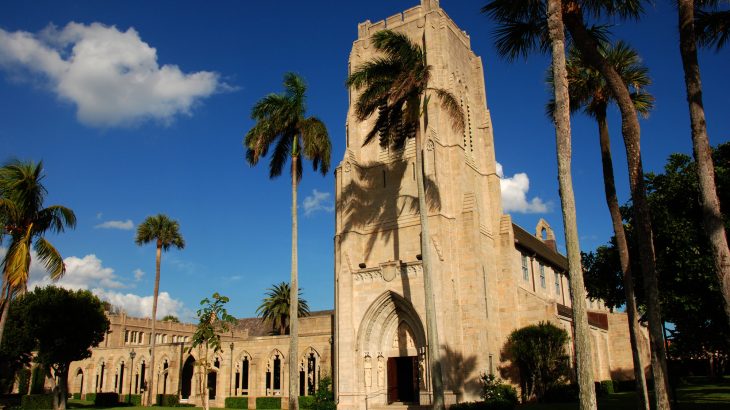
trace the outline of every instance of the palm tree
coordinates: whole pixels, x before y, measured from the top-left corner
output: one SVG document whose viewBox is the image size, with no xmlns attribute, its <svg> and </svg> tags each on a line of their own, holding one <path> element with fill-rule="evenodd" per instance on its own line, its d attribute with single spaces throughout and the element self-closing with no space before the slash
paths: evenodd
<svg viewBox="0 0 730 410">
<path fill-rule="evenodd" d="M 613 99 L 604 79 L 599 72 L 585 62 L 577 49 L 571 48 L 566 65 L 569 84 L 570 106 L 572 112 L 580 110 L 597 121 L 602 161 L 605 194 L 614 229 L 623 277 L 623 284 L 627 301 L 626 307 L 629 323 L 629 331 L 637 393 L 639 399 L 638 408 L 648 410 L 649 406 L 648 394 L 644 374 L 644 365 L 637 343 L 637 336 L 640 332 L 627 242 L 623 222 L 616 191 L 607 120 L 607 108 Z M 646 117 L 653 106 L 654 98 L 642 89 L 651 83 L 647 70 L 641 63 L 639 55 L 625 43 L 619 42 L 614 46 L 608 45 L 600 50 L 606 59 L 614 66 L 626 84 L 630 84 L 633 89 L 632 95 L 637 111 Z M 551 101 L 547 106 L 548 115 L 552 117 L 555 103 Z M 552 74 L 548 73 L 548 83 L 553 84 Z"/>
<path fill-rule="evenodd" d="M 167 251 L 171 246 L 182 250 L 185 246 L 185 242 L 179 230 L 179 223 L 162 214 L 148 217 L 138 226 L 135 243 L 139 246 L 152 242 L 156 243 L 156 272 L 153 297 L 153 302 L 151 320 L 152 325 L 150 341 L 151 345 L 150 360 L 150 387 L 147 392 L 148 396 L 147 404 L 152 406 L 152 395 L 154 383 L 155 367 L 156 323 L 156 318 L 160 276 L 161 256 L 163 250 Z"/>
<path fill-rule="evenodd" d="M 595 410 L 597 406 L 593 378 L 589 331 L 585 301 L 586 297 L 583 280 L 575 204 L 571 172 L 571 142 L 569 88 L 565 57 L 565 36 L 563 25 L 562 4 L 560 0 L 548 0 L 546 5 L 541 1 L 517 1 L 493 0 L 482 8 L 482 12 L 488 14 L 501 25 L 496 31 L 498 53 L 512 60 L 519 56 L 527 56 L 528 52 L 537 47 L 542 51 L 551 50 L 555 108 L 553 115 L 556 131 L 556 147 L 558 167 L 558 177 L 565 235 L 573 313 L 577 376 L 579 387 L 580 408 Z"/>
<path fill-rule="evenodd" d="M 697 52 L 698 32 L 700 41 L 707 46 L 716 44 L 717 51 L 724 45 L 730 33 L 730 11 L 706 11 L 698 10 L 698 16 L 694 14 L 697 6 L 706 4 L 710 6 L 717 5 L 718 0 L 679 0 L 678 5 L 680 50 L 685 76 L 685 84 L 689 109 L 694 158 L 697 164 L 703 216 L 703 224 L 711 244 L 719 282 L 725 303 L 725 312 L 730 323 L 730 252 L 715 182 L 714 167 L 703 105 L 701 79 Z"/>
<path fill-rule="evenodd" d="M 447 90 L 429 86 L 433 67 L 428 65 L 426 51 L 403 34 L 384 29 L 373 36 L 373 46 L 385 56 L 374 59 L 358 67 L 350 75 L 345 84 L 354 91 L 361 91 L 355 107 L 355 113 L 359 121 L 364 121 L 377 113 L 375 124 L 364 140 L 363 145 L 368 144 L 378 137 L 381 146 L 404 147 L 408 138 L 415 138 L 416 164 L 416 175 L 421 231 L 421 245 L 426 311 L 429 362 L 434 398 L 434 409 L 444 409 L 444 396 L 438 337 L 430 260 L 429 234 L 423 170 L 422 141 L 428 123 L 428 103 L 431 96 L 437 96 L 442 108 L 452 120 L 452 127 L 460 133 L 464 128 L 464 114 L 457 99 Z"/>
<path fill-rule="evenodd" d="M 74 228 L 76 224 L 76 216 L 72 210 L 56 204 L 43 209 L 43 204 L 47 191 L 42 182 L 43 177 L 43 163 L 25 162 L 14 160 L 0 168 L 0 220 L 2 224 L 0 231 L 0 241 L 9 236 L 9 245 L 2 262 L 2 287 L 0 291 L 0 304 L 2 304 L 2 315 L 0 319 L 0 343 L 1 343 L 9 309 L 10 300 L 17 294 L 26 293 L 31 261 L 31 246 L 34 250 L 40 261 L 49 273 L 52 280 L 57 280 L 65 274 L 64 261 L 57 249 L 45 239 L 44 234 L 49 231 L 55 233 L 63 232 L 67 228 Z"/>
<path fill-rule="evenodd" d="M 273 328 L 273 332 L 283 335 L 287 334 L 289 327 L 290 319 L 290 285 L 284 281 L 267 290 L 266 297 L 256 311 L 259 317 L 271 322 Z M 299 289 L 298 302 L 298 317 L 303 317 L 308 316 L 310 312 L 307 301 L 301 298 L 301 289 Z"/>
<path fill-rule="evenodd" d="M 331 144 L 325 124 L 317 118 L 305 116 L 305 96 L 306 86 L 302 78 L 292 72 L 284 75 L 284 93 L 268 95 L 256 103 L 252 110 L 251 118 L 257 122 L 246 134 L 244 142 L 247 162 L 252 166 L 256 165 L 262 157 L 266 156 L 270 147 L 275 145 L 269 166 L 271 179 L 278 177 L 282 172 L 287 159 L 291 157 L 292 197 L 292 252 L 290 312 L 289 389 L 289 409 L 298 409 L 297 391 L 299 374 L 295 358 L 298 354 L 298 279 L 297 236 L 297 187 L 302 175 L 302 155 L 312 161 L 313 169 L 326 176 L 330 165 Z"/>
<path fill-rule="evenodd" d="M 652 370 L 655 382 L 655 397 L 658 410 L 670 409 L 665 345 L 658 291 L 658 284 L 650 212 L 647 200 L 640 146 L 640 126 L 629 88 L 615 69 L 600 52 L 600 40 L 595 27 L 589 29 L 584 22 L 584 12 L 594 16 L 608 15 L 623 18 L 638 18 L 643 11 L 642 0 L 561 0 L 554 10 L 562 10 L 562 19 L 574 46 L 579 49 L 585 61 L 600 72 L 612 94 L 621 113 L 622 131 L 627 159 L 628 173 L 636 225 L 639 256 L 647 302 L 647 312 L 651 337 Z M 498 52 L 512 58 L 523 55 L 538 47 L 544 51 L 549 37 L 546 31 L 547 14 L 542 1 L 530 0 L 493 0 L 481 11 L 491 14 L 502 26 L 496 30 Z"/>
</svg>

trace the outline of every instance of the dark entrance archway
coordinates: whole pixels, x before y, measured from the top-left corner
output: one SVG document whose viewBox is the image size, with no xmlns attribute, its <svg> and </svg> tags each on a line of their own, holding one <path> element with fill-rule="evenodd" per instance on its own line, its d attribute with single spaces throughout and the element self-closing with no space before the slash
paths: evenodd
<svg viewBox="0 0 730 410">
<path fill-rule="evenodd" d="M 388 358 L 387 369 L 388 403 L 398 402 L 407 403 L 418 403 L 418 377 L 417 373 L 418 365 L 416 356 L 405 356 L 403 357 L 394 357 Z"/>
<path fill-rule="evenodd" d="M 194 370 L 195 360 L 193 356 L 189 356 L 185 362 L 183 368 L 182 374 L 181 393 L 181 399 L 189 399 L 191 394 L 192 381 L 193 377 Z"/>
<path fill-rule="evenodd" d="M 216 396 L 217 378 L 217 372 L 213 371 L 212 371 L 208 373 L 208 383 L 209 399 L 211 400 L 215 400 Z"/>
</svg>

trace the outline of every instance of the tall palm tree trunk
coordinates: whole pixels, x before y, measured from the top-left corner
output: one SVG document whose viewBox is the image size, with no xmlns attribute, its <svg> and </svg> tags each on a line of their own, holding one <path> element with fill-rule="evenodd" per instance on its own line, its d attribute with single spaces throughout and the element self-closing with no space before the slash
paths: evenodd
<svg viewBox="0 0 730 410">
<path fill-rule="evenodd" d="M 155 357 L 156 335 L 156 318 L 158 299 L 161 262 L 161 251 L 162 245 L 161 240 L 158 239 L 156 253 L 156 272 L 153 297 L 151 334 L 150 341 L 151 350 L 150 355 L 150 382 L 145 393 L 147 394 L 147 406 L 152 406 L 153 391 L 155 371 Z"/>
<path fill-rule="evenodd" d="M 11 301 L 11 287 L 9 283 L 4 279 L 3 281 L 2 294 L 0 295 L 2 299 L 2 312 L 0 318 L 0 344 L 2 343 L 4 331 L 6 325 L 9 312 L 9 308 Z"/>
<path fill-rule="evenodd" d="M 630 341 L 638 401 L 637 409 L 642 410 L 649 410 L 650 406 L 644 371 L 644 366 L 638 345 L 638 337 L 640 333 L 630 261 L 629 251 L 615 187 L 615 182 L 610 144 L 609 132 L 606 117 L 606 110 L 604 106 L 597 115 L 606 201 L 611 217 L 623 275 L 622 279 L 626 298 L 626 311 L 628 316 Z"/>
<path fill-rule="evenodd" d="M 589 328 L 587 319 L 585 290 L 583 280 L 576 214 L 571 172 L 571 137 L 568 86 L 565 53 L 565 37 L 563 25 L 560 0 L 548 0 L 547 5 L 549 35 L 552 46 L 552 67 L 553 71 L 556 108 L 554 116 L 556 136 L 558 175 L 570 279 L 571 296 L 575 334 L 576 367 L 579 387 L 580 410 L 597 410 L 590 349 Z"/>
<path fill-rule="evenodd" d="M 697 165 L 704 226 L 711 244 L 718 279 L 725 303 L 725 312 L 730 323 L 730 252 L 715 183 L 714 168 L 707 130 L 703 105 L 701 79 L 697 54 L 696 35 L 694 28 L 694 0 L 679 0 L 678 5 L 680 50 L 685 76 L 686 91 L 689 108 L 694 157 Z"/>
<path fill-rule="evenodd" d="M 628 165 L 628 172 L 637 230 L 637 240 L 647 302 L 652 360 L 656 406 L 657 410 L 670 409 L 668 374 L 660 305 L 658 295 L 658 280 L 656 270 L 650 212 L 647 199 L 640 148 L 640 128 L 636 110 L 627 87 L 615 69 L 599 54 L 597 41 L 588 33 L 583 21 L 582 11 L 576 1 L 570 1 L 564 8 L 566 26 L 570 32 L 576 46 L 591 65 L 595 67 L 603 75 L 615 98 L 621 113 L 622 123 L 622 130 Z"/>
<path fill-rule="evenodd" d="M 442 368 L 440 360 L 440 349 L 434 295 L 429 242 L 430 236 L 428 224 L 428 211 L 425 196 L 424 174 L 425 170 L 423 162 L 422 145 L 422 139 L 426 132 L 427 110 L 426 103 L 427 99 L 424 92 L 422 105 L 423 111 L 419 121 L 419 126 L 415 138 L 416 164 L 416 177 L 419 208 L 419 214 L 421 229 L 421 255 L 424 284 L 427 330 L 427 345 L 429 366 L 430 370 L 433 396 L 433 409 L 439 410 L 445 409 L 443 380 L 442 375 Z"/>
<path fill-rule="evenodd" d="M 289 366 L 289 409 L 294 410 L 298 410 L 298 378 L 299 374 L 297 366 L 298 358 L 298 252 L 297 245 L 298 241 L 297 230 L 297 163 L 299 159 L 297 152 L 297 141 L 298 137 L 294 137 L 294 155 L 292 155 L 292 260 L 291 273 L 290 296 L 289 325 L 290 333 Z"/>
</svg>

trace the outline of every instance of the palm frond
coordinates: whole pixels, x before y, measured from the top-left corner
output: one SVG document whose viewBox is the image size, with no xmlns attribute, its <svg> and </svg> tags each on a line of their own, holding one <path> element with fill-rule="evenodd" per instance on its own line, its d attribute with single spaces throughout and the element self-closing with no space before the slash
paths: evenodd
<svg viewBox="0 0 730 410">
<path fill-rule="evenodd" d="M 545 19 L 546 11 L 545 2 L 542 0 L 493 0 L 481 8 L 481 13 L 486 14 L 496 21 L 500 22 L 508 20 L 538 20 Z"/>
<path fill-rule="evenodd" d="M 633 103 L 638 113 L 644 118 L 648 118 L 650 111 L 654 108 L 654 104 L 655 98 L 650 94 L 640 90 L 641 91 L 635 91 L 630 94 Z"/>
<path fill-rule="evenodd" d="M 303 78 L 296 74 L 289 72 L 284 75 L 284 87 L 286 91 L 286 95 L 291 103 L 290 106 L 299 111 L 295 115 L 301 116 L 306 111 L 305 100 L 306 83 Z"/>
<path fill-rule="evenodd" d="M 40 234 L 50 229 L 52 232 L 59 233 L 63 232 L 66 227 L 75 228 L 76 224 L 76 217 L 74 212 L 70 209 L 66 207 L 58 205 L 53 205 L 39 211 L 34 226 L 34 232 Z"/>
<path fill-rule="evenodd" d="M 529 53 L 535 50 L 546 54 L 549 50 L 549 41 L 547 37 L 547 28 L 545 20 L 531 21 L 508 20 L 500 23 L 499 27 L 493 31 L 494 41 L 498 54 L 509 61 L 513 61 L 521 57 L 526 59 Z"/>
<path fill-rule="evenodd" d="M 15 236 L 11 242 L 4 258 L 4 274 L 8 284 L 13 288 L 24 289 L 28 280 L 31 257 L 30 249 L 31 245 L 31 236 L 29 231 Z"/>
<path fill-rule="evenodd" d="M 328 172 L 330 164 L 331 150 L 331 144 L 327 129 L 324 123 L 319 119 L 315 117 L 310 117 L 303 120 L 299 125 L 299 129 L 301 130 L 303 147 L 302 151 L 305 157 L 312 161 L 313 169 L 315 171 L 319 170 L 324 176 Z"/>
<path fill-rule="evenodd" d="M 638 20 L 640 16 L 644 13 L 643 2 L 645 0 L 580 0 L 579 2 L 583 11 L 594 18 L 599 18 L 602 16 L 617 16 L 622 19 L 631 19 Z"/>
<path fill-rule="evenodd" d="M 401 62 L 388 58 L 377 57 L 358 66 L 348 77 L 346 81 L 346 87 L 353 89 L 358 90 L 374 82 L 380 82 L 384 80 L 389 80 L 391 81 L 397 77 L 402 66 Z"/>
<path fill-rule="evenodd" d="M 440 100 L 442 109 L 448 114 L 452 122 L 452 127 L 457 133 L 461 133 L 465 128 L 465 115 L 462 106 L 453 94 L 446 90 L 441 88 L 436 88 L 432 90 Z"/>
<path fill-rule="evenodd" d="M 292 150 L 292 141 L 295 136 L 293 132 L 290 131 L 276 139 L 275 147 L 272 154 L 269 165 L 269 169 L 270 179 L 281 175 L 288 158 L 292 155 L 291 148 Z"/>
<path fill-rule="evenodd" d="M 166 251 L 171 247 L 175 247 L 182 250 L 185 246 L 185 242 L 180 230 L 179 222 L 170 218 L 164 214 L 158 214 L 147 218 L 138 226 L 135 239 L 135 243 L 139 246 L 152 242 L 159 243 L 162 249 Z"/>
<path fill-rule="evenodd" d="M 725 45 L 730 37 L 730 10 L 718 11 L 711 11 L 695 10 L 695 30 L 697 37 L 698 44 L 704 47 L 710 48 L 714 46 L 718 53 Z"/>
<path fill-rule="evenodd" d="M 52 280 L 59 280 L 64 274 L 66 269 L 63 259 L 57 249 L 49 242 L 44 238 L 41 237 L 36 240 L 34 247 L 40 261 L 49 273 Z"/>
<path fill-rule="evenodd" d="M 400 61 L 409 64 L 423 60 L 423 51 L 420 46 L 410 40 L 407 35 L 389 30 L 383 30 L 373 34 L 373 44 L 376 49 L 386 54 L 391 59 L 395 61 Z"/>
</svg>

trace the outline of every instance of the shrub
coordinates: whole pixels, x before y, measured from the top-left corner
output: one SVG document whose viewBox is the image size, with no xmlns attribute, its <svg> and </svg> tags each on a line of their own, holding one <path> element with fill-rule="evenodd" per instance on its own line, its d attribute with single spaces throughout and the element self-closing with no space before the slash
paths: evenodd
<svg viewBox="0 0 730 410">
<path fill-rule="evenodd" d="M 44 392 L 45 376 L 45 372 L 42 365 L 37 365 L 32 369 L 30 389 L 30 395 L 37 394 L 41 394 Z"/>
<path fill-rule="evenodd" d="M 314 396 L 314 403 L 312 409 L 315 410 L 336 410 L 336 404 L 334 400 L 334 393 L 331 387 L 332 383 L 332 379 L 328 376 L 324 376 L 319 381 L 317 390 Z"/>
<path fill-rule="evenodd" d="M 85 401 L 87 401 L 94 402 L 96 397 L 96 393 L 86 393 L 85 396 Z"/>
<path fill-rule="evenodd" d="M 118 393 L 112 392 L 104 392 L 102 393 L 98 393 L 94 394 L 94 399 L 93 399 L 95 407 L 113 407 L 117 406 L 120 400 Z M 88 394 L 87 395 L 87 400 L 91 401 Z"/>
<path fill-rule="evenodd" d="M 170 406 L 171 407 L 177 408 L 190 407 L 195 407 L 195 404 L 189 403 L 180 403 Z"/>
<path fill-rule="evenodd" d="M 578 399 L 578 385 L 570 383 L 572 384 L 561 384 L 555 385 L 548 389 L 543 397 L 543 402 L 553 403 L 557 403 L 576 402 Z"/>
<path fill-rule="evenodd" d="M 133 394 L 131 395 L 123 395 L 119 396 L 119 402 L 124 403 L 130 404 L 134 406 L 141 406 L 141 400 L 142 396 L 139 394 Z"/>
<path fill-rule="evenodd" d="M 481 398 L 487 403 L 500 400 L 508 401 L 514 404 L 518 403 L 517 393 L 515 389 L 509 384 L 502 383 L 502 380 L 493 375 L 489 374 L 481 375 L 480 381 L 482 385 Z"/>
<path fill-rule="evenodd" d="M 156 394 L 156 405 L 163 407 L 170 407 L 174 406 L 179 403 L 179 399 L 177 395 L 169 394 Z"/>
<path fill-rule="evenodd" d="M 28 393 L 30 387 L 31 377 L 31 371 L 27 368 L 22 368 L 17 372 L 18 386 L 18 390 L 19 394 L 24 395 Z"/>
<path fill-rule="evenodd" d="M 595 389 L 597 397 L 602 397 L 606 395 L 614 393 L 614 386 L 612 380 L 604 380 L 599 382 L 595 382 Z"/>
<path fill-rule="evenodd" d="M 81 398 L 81 393 L 73 393 L 72 396 L 72 398 L 76 400 L 80 400 Z"/>
<path fill-rule="evenodd" d="M 315 396 L 299 396 L 299 408 L 302 409 L 313 409 L 315 405 Z"/>
<path fill-rule="evenodd" d="M 515 403 L 507 400 L 500 399 L 496 399 L 489 402 L 469 402 L 456 404 L 449 407 L 449 410 L 513 410 L 516 405 Z"/>
<path fill-rule="evenodd" d="M 242 409 L 248 409 L 248 397 L 227 397 L 225 400 L 225 408 Z"/>
<path fill-rule="evenodd" d="M 257 397 L 256 400 L 256 409 L 281 409 L 281 397 Z"/>
<path fill-rule="evenodd" d="M 506 355 L 519 369 L 523 398 L 523 402 L 534 394 L 539 401 L 551 387 L 562 383 L 568 373 L 568 368 L 569 359 L 565 352 L 565 347 L 569 340 L 568 334 L 565 330 L 547 322 L 541 322 L 535 325 L 530 325 L 514 331 L 509 335 L 505 348 Z"/>
<path fill-rule="evenodd" d="M 32 394 L 30 395 L 22 396 L 21 401 L 21 409 L 53 409 L 53 402 L 54 394 Z"/>
</svg>

